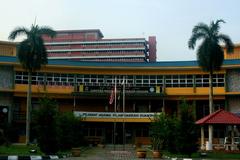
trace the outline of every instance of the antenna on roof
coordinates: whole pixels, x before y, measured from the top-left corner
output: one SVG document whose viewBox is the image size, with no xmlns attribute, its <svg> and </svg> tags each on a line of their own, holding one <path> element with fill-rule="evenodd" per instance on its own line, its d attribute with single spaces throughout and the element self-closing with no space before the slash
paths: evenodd
<svg viewBox="0 0 240 160">
<path fill-rule="evenodd" d="M 37 17 L 36 15 L 34 21 L 34 27 L 36 25 L 36 21 Z"/>
</svg>

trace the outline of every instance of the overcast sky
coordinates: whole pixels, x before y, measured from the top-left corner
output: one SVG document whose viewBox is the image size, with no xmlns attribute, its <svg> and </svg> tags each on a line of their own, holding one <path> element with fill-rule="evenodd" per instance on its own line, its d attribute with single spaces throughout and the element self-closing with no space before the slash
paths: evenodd
<svg viewBox="0 0 240 160">
<path fill-rule="evenodd" d="M 189 50 L 187 46 L 187 42 L 190 36 L 193 26 L 201 22 L 209 24 L 211 20 L 224 19 L 227 23 L 221 25 L 221 32 L 230 36 L 234 43 L 240 43 L 240 0 L 154 0 L 6 0 L 1 2 L 0 9 L 0 40 L 6 40 L 9 34 L 15 27 L 20 26 L 30 27 L 36 17 L 36 23 L 40 25 L 47 25 L 56 30 L 91 29 L 100 29 L 105 38 L 129 38 L 142 37 L 146 38 L 153 35 L 157 37 L 157 60 L 162 61 L 169 60 L 173 61 L 184 60 L 192 60 L 196 59 L 195 50 Z"/>
</svg>

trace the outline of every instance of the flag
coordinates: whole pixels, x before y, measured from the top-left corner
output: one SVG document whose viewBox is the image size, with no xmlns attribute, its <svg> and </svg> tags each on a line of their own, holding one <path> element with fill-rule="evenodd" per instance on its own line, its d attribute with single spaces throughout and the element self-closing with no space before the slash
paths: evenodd
<svg viewBox="0 0 240 160">
<path fill-rule="evenodd" d="M 119 95 L 118 95 L 116 104 L 117 106 L 117 112 L 120 112 L 120 92 Z"/>
<path fill-rule="evenodd" d="M 113 104 L 115 95 L 114 91 L 114 87 L 111 91 L 111 93 L 109 99 L 109 103 L 110 105 Z"/>
</svg>

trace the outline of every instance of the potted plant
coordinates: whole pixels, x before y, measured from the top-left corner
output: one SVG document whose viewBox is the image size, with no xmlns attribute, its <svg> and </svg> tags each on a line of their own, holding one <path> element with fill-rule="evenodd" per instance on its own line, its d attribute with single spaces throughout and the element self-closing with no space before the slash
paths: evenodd
<svg viewBox="0 0 240 160">
<path fill-rule="evenodd" d="M 161 158 L 162 155 L 160 151 L 163 147 L 164 143 L 166 140 L 167 135 L 169 131 L 168 122 L 168 117 L 163 113 L 155 115 L 154 119 L 151 124 L 150 130 L 150 134 L 152 143 L 153 154 L 153 158 Z"/>
<path fill-rule="evenodd" d="M 137 157 L 140 158 L 146 158 L 146 149 L 140 148 L 138 148 L 137 151 Z"/>
<path fill-rule="evenodd" d="M 81 149 L 82 148 L 72 148 L 71 153 L 72 151 L 72 156 L 75 157 L 80 157 Z"/>
<path fill-rule="evenodd" d="M 153 135 L 151 141 L 152 139 L 152 148 L 153 146 L 152 154 L 153 158 L 161 158 L 162 155 L 160 151 L 161 150 L 163 146 L 163 142 L 164 142 L 161 138 L 156 135 Z"/>
</svg>

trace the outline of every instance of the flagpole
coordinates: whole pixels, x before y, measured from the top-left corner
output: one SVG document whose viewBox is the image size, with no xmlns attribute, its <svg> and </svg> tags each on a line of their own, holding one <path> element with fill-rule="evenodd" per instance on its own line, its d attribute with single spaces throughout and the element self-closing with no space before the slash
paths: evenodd
<svg viewBox="0 0 240 160">
<path fill-rule="evenodd" d="M 114 111 L 116 115 L 116 107 L 117 101 L 116 96 L 117 92 L 116 94 L 117 90 L 117 77 L 115 76 L 114 92 Z M 114 151 L 116 148 L 115 149 L 116 140 L 116 118 L 114 118 Z"/>
<path fill-rule="evenodd" d="M 125 76 L 123 76 L 123 116 L 125 112 Z M 126 144 L 125 140 L 126 136 L 125 135 L 125 123 L 124 118 L 126 117 L 123 117 L 123 150 L 125 150 L 125 142 Z"/>
</svg>

